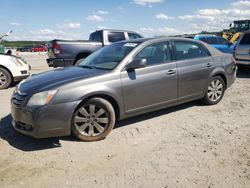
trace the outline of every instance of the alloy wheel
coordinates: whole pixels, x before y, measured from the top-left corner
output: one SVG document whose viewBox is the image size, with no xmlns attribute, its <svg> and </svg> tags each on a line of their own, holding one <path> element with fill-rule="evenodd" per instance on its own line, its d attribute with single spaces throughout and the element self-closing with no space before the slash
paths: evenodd
<svg viewBox="0 0 250 188">
<path fill-rule="evenodd" d="M 5 86 L 5 84 L 7 80 L 7 78 L 5 74 L 0 70 L 0 86 L 1 88 L 4 84 Z"/>
<path fill-rule="evenodd" d="M 207 97 L 208 97 L 210 101 L 216 102 L 217 101 L 222 97 L 224 88 L 223 85 L 223 84 L 220 79 L 213 79 L 210 83 L 208 87 L 207 93 Z"/>
<path fill-rule="evenodd" d="M 91 137 L 93 136 L 97 136 L 104 132 L 107 127 L 109 123 L 109 120 L 108 115 L 104 108 L 94 104 L 88 104 L 79 108 L 74 117 L 74 121 L 75 127 L 82 135 Z"/>
</svg>

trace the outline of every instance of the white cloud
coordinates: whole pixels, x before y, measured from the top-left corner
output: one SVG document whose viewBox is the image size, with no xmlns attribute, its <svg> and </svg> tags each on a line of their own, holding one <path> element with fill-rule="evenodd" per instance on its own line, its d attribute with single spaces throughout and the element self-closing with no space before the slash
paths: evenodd
<svg viewBox="0 0 250 188">
<path fill-rule="evenodd" d="M 250 7 L 250 1 L 248 0 L 239 0 L 241 1 L 237 1 L 233 3 L 232 2 L 232 7 L 243 10 L 243 9 L 247 10 L 248 9 L 249 11 Z"/>
<path fill-rule="evenodd" d="M 165 35 L 177 35 L 183 33 L 178 30 L 174 28 L 166 27 L 162 27 L 164 28 L 159 28 L 161 29 L 157 30 Z"/>
<path fill-rule="evenodd" d="M 99 10 L 95 12 L 97 13 L 95 14 L 105 15 L 110 13 L 107 11 Z"/>
<path fill-rule="evenodd" d="M 94 14 L 95 15 L 90 15 L 86 17 L 86 20 L 96 22 L 100 22 L 104 21 L 104 18 L 98 15 Z"/>
<path fill-rule="evenodd" d="M 97 26 L 97 28 L 101 30 L 102 29 L 106 29 L 108 27 L 104 26 L 99 26 L 101 25 Z"/>
<path fill-rule="evenodd" d="M 169 20 L 174 19 L 174 17 L 168 16 L 162 13 L 155 15 L 155 18 L 161 20 Z"/>
<path fill-rule="evenodd" d="M 22 36 L 22 39 L 25 40 L 45 40 L 62 39 L 78 39 L 81 37 L 76 34 L 67 32 L 66 32 L 62 30 L 55 30 L 44 28 L 46 29 L 35 30 L 31 30 L 29 36 Z M 67 31 L 69 31 L 68 29 Z"/>
<path fill-rule="evenodd" d="M 143 27 L 138 30 L 142 33 L 150 33 L 154 32 L 154 29 L 149 27 Z"/>
<path fill-rule="evenodd" d="M 66 23 L 58 24 L 57 25 L 56 24 L 57 28 L 62 29 L 76 29 L 81 27 L 81 24 L 77 22 L 70 22 Z"/>
<path fill-rule="evenodd" d="M 164 2 L 164 0 L 133 0 L 133 3 L 136 4 L 146 6 L 144 5 L 149 5 L 149 6 L 153 4 L 160 3 Z"/>
<path fill-rule="evenodd" d="M 10 22 L 9 25 L 14 26 L 20 26 L 21 24 L 17 22 Z"/>
<path fill-rule="evenodd" d="M 242 0 L 238 1 L 236 1 L 232 3 L 227 7 L 224 9 L 201 9 L 197 10 L 194 14 L 190 15 L 186 15 L 178 16 L 179 19 L 185 21 L 189 23 L 187 30 L 207 31 L 220 31 L 226 28 L 229 28 L 229 24 L 236 20 L 240 20 L 249 19 L 250 17 L 250 1 Z"/>
</svg>

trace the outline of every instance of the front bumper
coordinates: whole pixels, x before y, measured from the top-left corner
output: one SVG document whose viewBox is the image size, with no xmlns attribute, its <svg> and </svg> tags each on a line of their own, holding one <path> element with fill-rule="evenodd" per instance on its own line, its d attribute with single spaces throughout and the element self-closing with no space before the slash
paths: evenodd
<svg viewBox="0 0 250 188">
<path fill-rule="evenodd" d="M 11 100 L 11 108 L 12 124 L 15 130 L 23 134 L 31 136 L 37 138 L 43 138 L 50 137 L 65 136 L 70 135 L 71 131 L 71 121 L 73 113 L 75 109 L 78 104 L 77 102 L 71 102 L 51 105 L 47 105 L 38 107 L 34 107 L 30 108 L 22 105 L 22 104 L 18 105 L 13 102 L 15 94 L 14 94 Z"/>
</svg>

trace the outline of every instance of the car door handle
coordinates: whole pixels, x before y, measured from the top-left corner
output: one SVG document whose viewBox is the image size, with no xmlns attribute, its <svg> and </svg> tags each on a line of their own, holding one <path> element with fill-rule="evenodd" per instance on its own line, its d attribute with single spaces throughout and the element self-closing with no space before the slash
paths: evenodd
<svg viewBox="0 0 250 188">
<path fill-rule="evenodd" d="M 173 69 L 167 71 L 168 76 L 169 75 L 175 74 L 176 72 L 176 70 L 171 70 Z"/>
<path fill-rule="evenodd" d="M 213 65 L 211 63 L 207 63 L 206 66 L 207 67 L 211 67 Z"/>
</svg>

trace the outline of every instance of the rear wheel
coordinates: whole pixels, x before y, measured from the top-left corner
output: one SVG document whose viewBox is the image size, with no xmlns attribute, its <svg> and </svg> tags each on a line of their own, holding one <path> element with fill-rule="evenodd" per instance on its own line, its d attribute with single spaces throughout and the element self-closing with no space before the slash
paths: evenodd
<svg viewBox="0 0 250 188">
<path fill-rule="evenodd" d="M 223 97 L 225 89 L 225 84 L 223 79 L 219 76 L 214 76 L 216 77 L 211 78 L 208 83 L 207 89 L 204 97 L 203 100 L 206 104 L 213 105 L 219 103 Z"/>
<path fill-rule="evenodd" d="M 112 106 L 107 100 L 100 98 L 93 98 L 91 99 L 90 99 L 85 103 L 79 106 L 75 113 L 74 113 L 72 121 L 72 131 L 75 136 L 79 139 L 83 141 L 95 141 L 103 139 L 110 133 L 114 126 L 115 122 L 115 114 L 114 110 Z"/>
<path fill-rule="evenodd" d="M 12 77 L 10 73 L 6 69 L 2 68 L 0 68 L 0 89 L 5 89 L 9 87 L 9 86 L 12 82 Z"/>
</svg>

